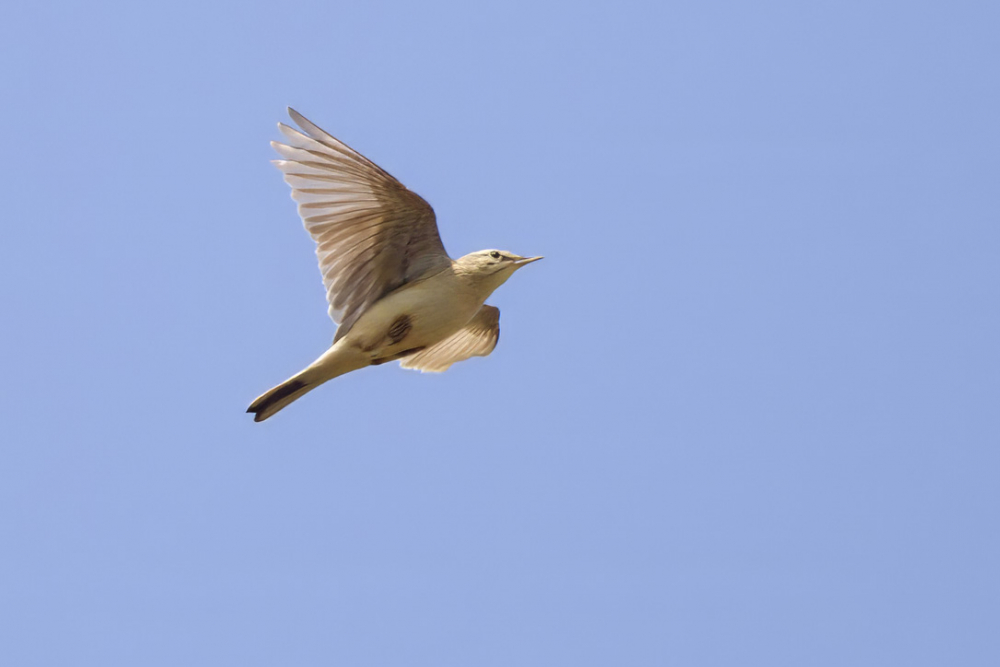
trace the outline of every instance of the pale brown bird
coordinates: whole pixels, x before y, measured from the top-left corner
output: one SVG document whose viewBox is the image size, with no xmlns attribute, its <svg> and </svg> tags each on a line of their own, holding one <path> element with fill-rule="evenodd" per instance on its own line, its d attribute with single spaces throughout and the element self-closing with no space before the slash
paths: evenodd
<svg viewBox="0 0 1000 667">
<path fill-rule="evenodd" d="M 442 372 L 458 361 L 491 354 L 499 339 L 499 310 L 483 302 L 518 269 L 542 257 L 523 257 L 501 250 L 481 250 L 452 261 L 443 248 L 432 207 L 388 173 L 290 108 L 289 113 L 302 132 L 281 123 L 277 125 L 288 143 L 271 142 L 282 159 L 274 161 L 288 183 L 306 229 L 317 243 L 317 253 L 329 304 L 329 314 L 338 326 L 332 346 L 308 367 L 254 400 L 247 411 L 261 422 L 329 379 L 368 366 L 401 359 L 401 367 L 428 372 Z"/>
</svg>

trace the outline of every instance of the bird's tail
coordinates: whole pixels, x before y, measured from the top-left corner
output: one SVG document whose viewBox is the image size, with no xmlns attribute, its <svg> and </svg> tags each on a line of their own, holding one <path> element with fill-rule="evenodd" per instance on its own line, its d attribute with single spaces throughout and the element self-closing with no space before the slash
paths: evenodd
<svg viewBox="0 0 1000 667">
<path fill-rule="evenodd" d="M 266 392 L 253 401 L 247 410 L 248 413 L 254 413 L 254 421 L 259 422 L 267 419 L 307 393 L 333 378 L 368 365 L 367 360 L 355 359 L 353 355 L 341 350 L 334 346 L 307 368 Z"/>
<path fill-rule="evenodd" d="M 323 381 L 317 382 L 301 377 L 305 373 L 300 373 L 269 390 L 253 401 L 247 410 L 248 413 L 254 413 L 254 421 L 259 422 L 268 418 L 321 384 Z"/>
</svg>

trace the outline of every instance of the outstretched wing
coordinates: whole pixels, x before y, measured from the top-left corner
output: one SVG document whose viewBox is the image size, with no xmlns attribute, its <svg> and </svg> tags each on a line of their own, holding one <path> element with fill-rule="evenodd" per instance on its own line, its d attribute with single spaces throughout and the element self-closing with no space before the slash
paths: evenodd
<svg viewBox="0 0 1000 667">
<path fill-rule="evenodd" d="M 495 348 L 500 336 L 499 318 L 500 312 L 498 308 L 484 304 L 479 311 L 465 327 L 444 340 L 402 360 L 401 367 L 419 370 L 423 372 L 443 372 L 453 364 L 477 356 L 488 356 Z"/>
<path fill-rule="evenodd" d="M 284 159 L 274 161 L 289 185 L 305 227 L 317 244 L 317 253 L 329 304 L 329 315 L 339 326 L 335 340 L 343 336 L 366 309 L 383 296 L 403 285 L 446 268 L 451 263 L 439 235 L 433 210 L 429 204 L 371 161 L 327 133 L 290 108 L 288 113 L 303 132 L 279 123 L 279 128 L 288 143 L 272 142 L 272 146 Z"/>
</svg>

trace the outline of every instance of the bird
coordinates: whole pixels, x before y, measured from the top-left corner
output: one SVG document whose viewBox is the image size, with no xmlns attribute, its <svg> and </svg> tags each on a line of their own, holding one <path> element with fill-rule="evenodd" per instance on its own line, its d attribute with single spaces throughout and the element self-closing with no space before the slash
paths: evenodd
<svg viewBox="0 0 1000 667">
<path fill-rule="evenodd" d="M 288 113 L 299 129 L 277 123 L 285 142 L 270 142 L 281 159 L 273 160 L 289 186 L 305 228 L 314 241 L 331 317 L 337 327 L 332 346 L 306 368 L 256 398 L 247 409 L 256 423 L 265 420 L 329 380 L 363 368 L 398 360 L 403 368 L 440 374 L 456 362 L 492 353 L 499 339 L 499 309 L 484 301 L 517 270 L 543 257 L 525 257 L 497 249 L 482 250 L 454 259 L 446 253 L 431 205 L 384 170 L 289 107 Z"/>
</svg>

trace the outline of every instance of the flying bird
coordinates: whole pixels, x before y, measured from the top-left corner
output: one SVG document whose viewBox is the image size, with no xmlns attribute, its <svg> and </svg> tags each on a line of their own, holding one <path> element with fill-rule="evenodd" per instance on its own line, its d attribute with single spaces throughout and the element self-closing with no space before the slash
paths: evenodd
<svg viewBox="0 0 1000 667">
<path fill-rule="evenodd" d="M 499 310 L 484 301 L 518 269 L 542 257 L 523 257 L 503 250 L 483 250 L 452 260 L 443 248 L 432 206 L 378 166 L 289 107 L 288 113 L 301 131 L 279 122 L 278 126 L 287 143 L 270 142 L 282 159 L 273 162 L 284 174 L 307 231 L 314 240 L 332 320 L 338 325 L 332 346 L 305 369 L 255 399 L 247 410 L 257 422 L 267 419 L 308 392 L 335 377 L 369 366 L 400 360 L 402 367 L 427 372 L 443 372 L 456 362 L 492 353 L 499 338 Z"/>
</svg>

